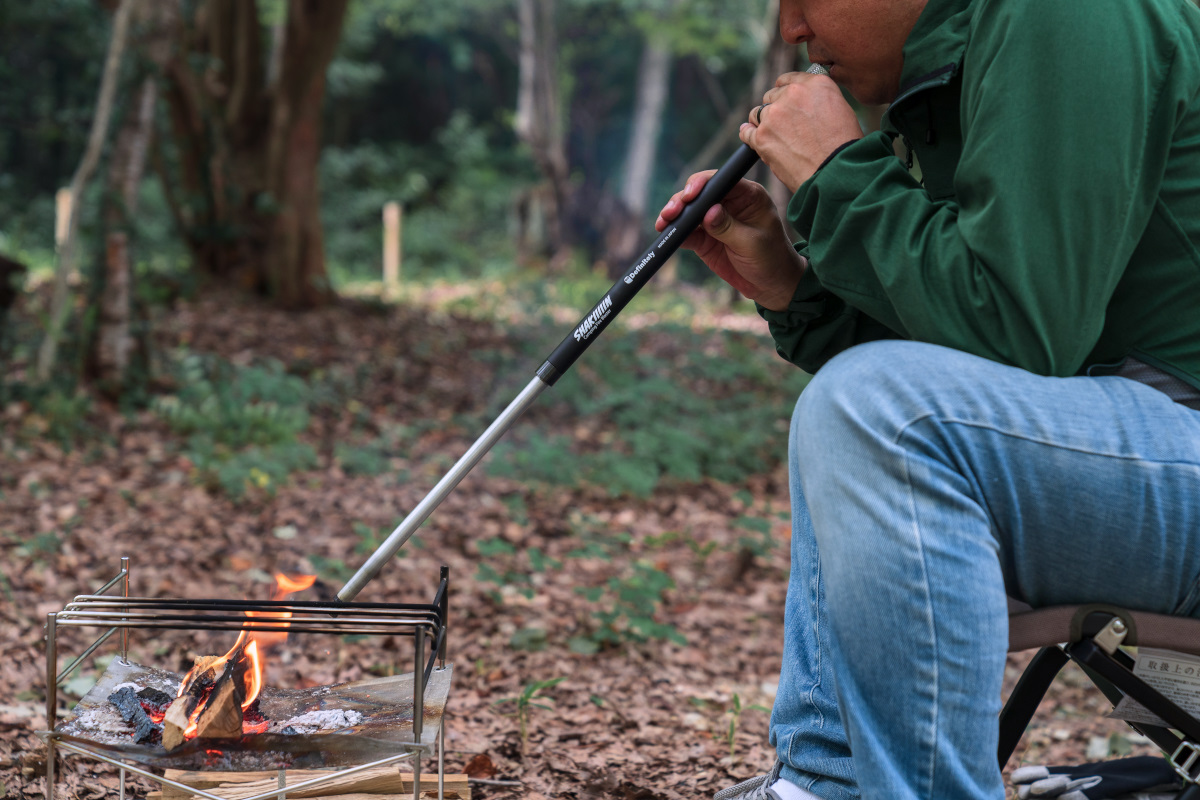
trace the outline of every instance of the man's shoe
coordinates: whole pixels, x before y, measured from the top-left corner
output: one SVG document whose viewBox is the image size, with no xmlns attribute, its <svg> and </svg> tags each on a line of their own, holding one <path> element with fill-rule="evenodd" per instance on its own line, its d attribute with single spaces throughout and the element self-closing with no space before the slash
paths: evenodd
<svg viewBox="0 0 1200 800">
<path fill-rule="evenodd" d="M 770 788 L 779 778 L 779 774 L 783 765 L 781 760 L 777 759 L 772 768 L 768 773 L 741 782 L 718 792 L 713 796 L 713 800 L 776 800 L 768 792 Z"/>
</svg>

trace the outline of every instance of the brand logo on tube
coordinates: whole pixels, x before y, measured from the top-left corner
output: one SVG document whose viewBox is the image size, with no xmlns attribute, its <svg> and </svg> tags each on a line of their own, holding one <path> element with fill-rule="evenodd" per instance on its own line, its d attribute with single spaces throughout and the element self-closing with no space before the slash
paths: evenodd
<svg viewBox="0 0 1200 800">
<path fill-rule="evenodd" d="M 634 280 L 638 275 L 653 258 L 654 256 L 653 252 L 646 254 L 627 275 L 623 279 L 626 284 L 632 284 Z"/>
<path fill-rule="evenodd" d="M 598 325 L 610 315 L 612 307 L 612 298 L 607 294 L 602 300 L 574 331 L 573 336 L 576 341 L 582 341 L 590 337 L 595 331 Z"/>
</svg>

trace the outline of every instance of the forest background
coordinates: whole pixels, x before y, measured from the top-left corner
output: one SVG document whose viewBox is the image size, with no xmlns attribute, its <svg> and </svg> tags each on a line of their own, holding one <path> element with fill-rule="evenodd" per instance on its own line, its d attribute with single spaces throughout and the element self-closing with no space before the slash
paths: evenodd
<svg viewBox="0 0 1200 800">
<path fill-rule="evenodd" d="M 32 732 L 45 726 L 43 616 L 110 579 L 121 556 L 132 556 L 134 593 L 181 597 L 264 596 L 273 570 L 317 574 L 317 592 L 334 592 L 527 381 L 546 354 L 651 240 L 653 213 L 690 172 L 718 165 L 735 148 L 737 127 L 777 75 L 808 63 L 777 36 L 777 0 L 48 0 L 0 0 L 0 620 L 0 797 L 38 796 L 45 755 Z M 364 593 L 363 600 L 422 601 L 443 563 L 453 575 L 451 658 L 457 665 L 448 731 L 449 769 L 473 775 L 477 796 L 694 798 L 770 767 L 765 724 L 777 680 L 789 534 L 784 458 L 789 410 L 808 377 L 775 357 L 762 320 L 687 255 L 671 262 L 582 361 L 540 401 Z M 1140 752 L 1146 744 L 1102 719 L 1071 673 L 1013 762 Z M 311 685 L 404 671 L 403 649 L 344 639 L 318 650 L 290 643 L 271 671 L 280 684 Z M 135 641 L 134 658 L 178 669 L 224 645 L 193 631 Z M 396 283 L 382 283 L 382 208 L 391 201 L 402 207 L 402 267 Z M 64 776 L 77 797 L 117 796 L 117 775 L 74 760 Z M 62 680 L 64 713 L 112 659 L 109 653 Z M 783 188 L 760 167 L 754 174 L 784 204 Z M 881 108 L 860 108 L 864 127 L 876 126 Z M 69 213 L 57 198 L 64 187 L 76 189 Z"/>
</svg>

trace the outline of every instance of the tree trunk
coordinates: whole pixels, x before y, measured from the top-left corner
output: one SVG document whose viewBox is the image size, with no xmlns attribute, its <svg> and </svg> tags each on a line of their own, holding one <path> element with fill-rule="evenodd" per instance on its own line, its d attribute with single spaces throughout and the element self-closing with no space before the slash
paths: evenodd
<svg viewBox="0 0 1200 800">
<path fill-rule="evenodd" d="M 326 303 L 332 296 L 325 268 L 322 228 L 320 218 L 318 170 L 320 152 L 321 110 L 326 84 L 326 69 L 335 52 L 348 0 L 292 0 L 284 33 L 277 82 L 273 87 L 272 132 L 278 139 L 267 144 L 268 188 L 280 207 L 269 235 L 274 244 L 268 247 L 263 271 L 274 296 L 287 307 L 312 307 Z"/>
<path fill-rule="evenodd" d="M 545 183 L 545 188 L 535 190 L 521 203 L 528 206 L 541 201 L 541 214 L 544 219 L 545 240 L 539 250 L 555 262 L 563 262 L 569 253 L 565 219 L 570 198 L 569 173 L 559 99 L 558 50 L 554 0 L 518 0 L 518 16 L 520 35 L 518 100 L 514 128 L 519 138 L 528 145 Z M 534 216 L 526 209 L 525 218 Z M 527 233 L 523 231 L 521 238 L 527 240 Z"/>
<path fill-rule="evenodd" d="M 250 0 L 204 0 L 198 4 L 190 25 L 179 25 L 177 56 L 165 68 L 171 124 L 180 160 L 178 178 L 182 190 L 169 195 L 196 198 L 190 206 L 181 206 L 178 215 L 198 266 L 205 271 L 270 295 L 283 307 L 298 308 L 322 305 L 333 299 L 325 268 L 317 173 L 321 138 L 320 113 L 325 90 L 325 74 L 339 41 L 348 0 L 288 0 L 286 21 L 281 30 L 267 31 L 261 25 L 256 4 Z M 267 55 L 264 39 L 270 32 L 274 44 Z M 195 62 L 209 65 L 201 75 L 192 68 Z"/>
<path fill-rule="evenodd" d="M 673 56 L 665 43 L 652 36 L 648 36 L 640 60 L 634 112 L 618 209 L 609 230 L 606 258 L 609 277 L 617 279 L 645 247 L 644 234 L 649 228 L 645 219 L 654 172 L 655 157 L 662 124 L 662 117 L 667 104 L 669 81 Z"/>
<path fill-rule="evenodd" d="M 132 279 L 130 263 L 128 231 L 136 217 L 137 201 L 153 130 L 157 91 L 153 78 L 146 78 L 142 82 L 118 132 L 109 162 L 107 207 L 105 215 L 105 261 L 93 355 L 93 362 L 99 386 L 110 394 L 118 392 L 123 384 L 130 362 L 133 345 L 130 329 Z"/>
<path fill-rule="evenodd" d="M 55 365 L 59 340 L 68 314 L 67 279 L 74 266 L 74 256 L 83 191 L 96 168 L 107 133 L 130 21 L 139 0 L 122 0 L 114 16 L 113 28 L 99 90 L 96 109 L 84 154 L 71 182 L 72 209 L 67 227 L 67 235 L 59 250 L 47 330 L 38 352 L 35 375 L 40 382 L 47 381 Z"/>
</svg>

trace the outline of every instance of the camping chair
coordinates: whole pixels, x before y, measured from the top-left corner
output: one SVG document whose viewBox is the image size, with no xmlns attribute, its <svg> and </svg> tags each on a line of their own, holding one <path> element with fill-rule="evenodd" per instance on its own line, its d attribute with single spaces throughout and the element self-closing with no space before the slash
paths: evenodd
<svg viewBox="0 0 1200 800">
<path fill-rule="evenodd" d="M 1003 769 L 1055 677 L 1068 661 L 1075 661 L 1115 706 L 1123 697 L 1130 696 L 1167 723 L 1167 727 L 1129 723 L 1134 730 L 1150 739 L 1167 757 L 1185 786 L 1179 800 L 1200 800 L 1200 716 L 1193 716 L 1133 673 L 1134 660 L 1122 647 L 1150 647 L 1200 655 L 1200 620 L 1127 610 L 1101 604 L 1034 609 L 1010 598 L 1009 605 L 1009 652 L 1041 648 L 1023 673 L 1000 714 L 998 758 Z"/>
</svg>

